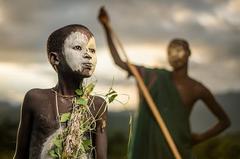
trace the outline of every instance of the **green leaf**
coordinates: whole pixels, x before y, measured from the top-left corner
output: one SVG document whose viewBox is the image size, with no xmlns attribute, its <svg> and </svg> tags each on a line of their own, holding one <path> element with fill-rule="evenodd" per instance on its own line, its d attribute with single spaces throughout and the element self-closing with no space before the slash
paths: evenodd
<svg viewBox="0 0 240 159">
<path fill-rule="evenodd" d="M 47 153 L 53 158 L 57 158 L 58 156 L 55 152 L 54 150 L 51 150 Z"/>
<path fill-rule="evenodd" d="M 83 94 L 83 90 L 81 89 L 76 89 L 75 92 L 77 95 L 82 96 Z"/>
<path fill-rule="evenodd" d="M 110 103 L 114 101 L 114 99 L 119 95 L 116 94 L 114 94 L 108 98 L 109 102 Z"/>
<path fill-rule="evenodd" d="M 84 98 L 77 98 L 76 103 L 76 104 L 80 105 L 84 105 L 84 106 L 88 104 L 88 100 Z"/>
<path fill-rule="evenodd" d="M 62 148 L 62 140 L 60 139 L 56 139 L 58 138 L 54 139 L 53 144 L 54 142 L 54 145 L 58 148 Z"/>
<path fill-rule="evenodd" d="M 90 148 L 92 144 L 91 140 L 87 139 L 89 140 L 84 140 L 83 143 L 84 148 L 86 151 L 90 149 L 88 148 Z"/>
<path fill-rule="evenodd" d="M 61 158 L 61 153 L 60 155 L 61 151 L 60 148 L 57 148 L 55 151 L 55 152 L 58 156 L 58 158 Z"/>
<path fill-rule="evenodd" d="M 104 96 L 109 96 L 113 94 L 114 94 L 118 93 L 114 90 L 112 89 L 108 92 L 110 93 L 108 93 Z"/>
<path fill-rule="evenodd" d="M 85 148 L 84 148 L 83 144 L 80 144 L 80 150 L 81 152 L 85 152 Z"/>
<path fill-rule="evenodd" d="M 84 94 L 88 95 L 89 94 L 92 92 L 95 86 L 93 83 L 90 83 L 90 84 L 86 86 L 84 90 Z"/>
<path fill-rule="evenodd" d="M 60 122 L 65 122 L 69 120 L 70 120 L 71 114 L 72 113 L 65 113 L 63 114 L 62 114 L 60 118 Z"/>
</svg>

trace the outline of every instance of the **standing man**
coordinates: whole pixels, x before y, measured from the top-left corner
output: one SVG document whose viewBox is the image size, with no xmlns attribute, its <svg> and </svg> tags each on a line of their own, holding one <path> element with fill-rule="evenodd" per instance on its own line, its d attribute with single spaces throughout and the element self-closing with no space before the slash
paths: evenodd
<svg viewBox="0 0 240 159">
<path fill-rule="evenodd" d="M 106 104 L 105 100 L 99 97 L 87 95 L 81 98 L 80 102 L 76 102 L 76 91 L 78 88 L 78 94 L 84 94 L 83 85 L 82 85 L 84 78 L 90 77 L 93 73 L 95 69 L 97 59 L 96 56 L 96 46 L 94 36 L 86 26 L 75 24 L 63 27 L 53 32 L 49 37 L 47 43 L 47 52 L 49 61 L 57 73 L 58 77 L 58 82 L 55 87 L 48 89 L 33 89 L 27 92 L 25 96 L 21 111 L 21 118 L 18 131 L 16 150 L 14 157 L 14 159 L 33 159 L 64 158 L 62 152 L 59 150 L 65 150 L 65 156 L 68 156 L 74 152 L 78 155 L 73 158 L 84 159 L 107 159 L 107 141 L 106 130 L 107 112 L 105 108 Z M 85 115 L 93 123 L 90 123 L 91 130 L 84 130 L 84 132 L 79 132 L 78 127 L 74 127 L 74 124 L 78 126 L 83 122 L 87 123 L 87 121 L 74 120 L 77 119 L 84 119 Z M 85 110 L 83 115 L 79 117 L 75 110 L 81 113 L 83 109 Z M 83 152 L 85 154 L 77 154 L 76 151 Z M 58 138 L 60 137 L 67 136 L 66 139 Z M 81 101 L 87 101 L 87 103 L 82 102 Z M 82 149 L 74 149 L 77 147 Z M 68 116 L 70 112 L 71 117 Z M 68 120 L 70 121 L 64 124 Z M 64 157 L 69 158 L 73 157 Z"/>
<path fill-rule="evenodd" d="M 205 86 L 188 75 L 188 60 L 191 54 L 188 42 L 182 39 L 175 39 L 170 42 L 167 50 L 168 56 L 168 60 L 174 71 L 168 71 L 164 69 L 160 69 L 156 68 L 152 69 L 141 66 L 136 66 L 161 114 L 178 149 L 182 158 L 185 159 L 189 159 L 193 158 L 191 150 L 193 145 L 197 144 L 217 135 L 231 125 L 228 117 L 220 105 L 215 99 L 212 94 Z M 139 91 L 140 102 L 139 107 L 137 120 L 134 126 L 133 134 L 128 155 L 130 159 L 172 159 L 174 158 L 163 135 L 148 106 L 141 92 Z M 214 126 L 205 132 L 200 134 L 193 134 L 191 131 L 189 118 L 194 105 L 199 100 L 203 101 L 212 113 L 217 117 L 218 121 Z M 111 29 L 108 15 L 104 8 L 101 8 L 98 18 L 104 29 L 111 54 L 116 65 L 131 74 L 127 64 L 121 59 L 113 41 L 113 34 Z"/>
</svg>

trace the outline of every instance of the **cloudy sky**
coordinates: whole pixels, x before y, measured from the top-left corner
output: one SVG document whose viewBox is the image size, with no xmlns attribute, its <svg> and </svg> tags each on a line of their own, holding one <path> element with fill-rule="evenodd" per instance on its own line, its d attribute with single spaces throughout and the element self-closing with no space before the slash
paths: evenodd
<svg viewBox="0 0 240 159">
<path fill-rule="evenodd" d="M 96 19 L 100 6 L 104 5 L 110 14 L 112 26 L 124 45 L 130 58 L 134 63 L 151 67 L 169 67 L 166 60 L 166 47 L 168 43 L 172 38 L 179 37 L 184 38 L 189 41 L 193 53 L 190 62 L 190 75 L 202 82 L 207 86 L 215 93 L 222 93 L 232 91 L 240 91 L 240 25 L 240 0 L 132 0 L 33 0 L 0 0 L 0 100 L 6 100 L 20 104 L 26 91 L 32 88 L 46 88 L 53 87 L 56 82 L 56 74 L 48 63 L 46 53 L 46 41 L 50 33 L 60 27 L 74 23 L 79 23 L 87 26 L 95 35 L 97 42 L 98 63 L 94 78 L 98 80 L 96 92 L 102 92 L 107 91 L 114 77 L 114 87 L 125 100 L 127 94 L 131 97 L 127 107 L 131 107 L 136 106 L 137 100 L 136 90 L 133 79 L 126 80 L 126 73 L 122 71 L 114 65 L 110 56 L 102 28 Z M 113 110 L 124 109 L 118 103 L 109 108 Z"/>
</svg>

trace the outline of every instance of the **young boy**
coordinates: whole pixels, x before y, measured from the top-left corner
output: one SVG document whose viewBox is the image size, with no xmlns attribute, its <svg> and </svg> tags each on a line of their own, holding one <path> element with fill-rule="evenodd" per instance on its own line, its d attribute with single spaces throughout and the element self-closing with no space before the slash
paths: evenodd
<svg viewBox="0 0 240 159">
<path fill-rule="evenodd" d="M 76 97 L 75 90 L 82 88 L 83 79 L 90 77 L 94 72 L 97 60 L 95 40 L 93 35 L 87 27 L 81 25 L 75 24 L 63 27 L 53 32 L 49 37 L 47 43 L 47 52 L 49 61 L 57 73 L 58 77 L 58 82 L 55 87 L 48 89 L 32 89 L 26 93 L 22 106 L 21 113 L 21 117 L 18 132 L 16 150 L 14 157 L 14 159 L 27 159 L 52 158 L 49 155 L 49 150 L 47 146 L 52 145 L 52 139 L 55 133 L 59 132 L 60 128 L 62 130 L 59 119 L 60 114 L 68 113 L 73 111 L 73 102 Z M 91 115 L 97 119 L 96 124 L 93 131 L 87 132 L 85 137 L 89 138 L 92 137 L 91 141 L 95 151 L 86 152 L 86 155 L 78 158 L 91 159 L 89 158 L 106 159 L 107 157 L 107 141 L 106 130 L 107 112 L 105 108 L 106 104 L 105 100 L 96 96 L 89 96 L 87 107 L 90 111 L 89 116 Z M 69 145 L 74 141 L 69 140 Z M 72 124 L 79 124 L 77 123 L 69 123 Z"/>
</svg>

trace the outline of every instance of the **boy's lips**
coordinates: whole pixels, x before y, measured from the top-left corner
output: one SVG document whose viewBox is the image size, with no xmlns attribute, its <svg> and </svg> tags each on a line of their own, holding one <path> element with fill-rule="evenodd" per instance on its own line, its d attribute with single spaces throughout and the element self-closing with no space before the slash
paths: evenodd
<svg viewBox="0 0 240 159">
<path fill-rule="evenodd" d="M 93 66 L 93 64 L 91 63 L 84 63 L 82 64 L 85 69 L 91 69 Z"/>
</svg>

